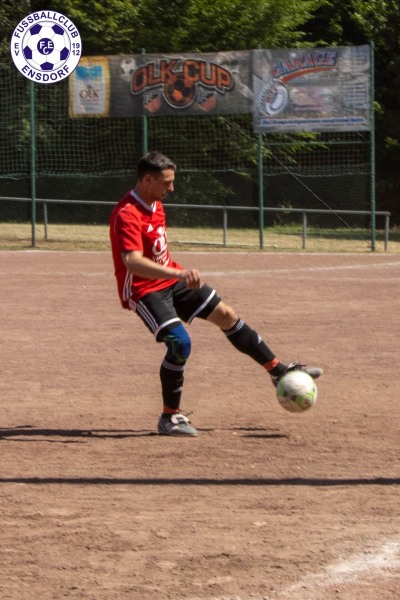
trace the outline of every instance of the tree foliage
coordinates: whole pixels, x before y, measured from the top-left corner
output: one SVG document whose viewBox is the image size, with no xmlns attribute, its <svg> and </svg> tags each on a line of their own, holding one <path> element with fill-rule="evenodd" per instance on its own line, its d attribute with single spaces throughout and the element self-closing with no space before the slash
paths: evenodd
<svg viewBox="0 0 400 600">
<path fill-rule="evenodd" d="M 398 174 L 400 169 L 400 7 L 399 0 L 349 0 L 345 3 L 341 0 L 331 0 L 317 10 L 312 20 L 308 22 L 307 40 L 314 44 L 335 45 L 353 45 L 373 43 L 375 48 L 376 153 L 377 157 L 378 192 L 379 208 L 399 214 L 400 179 Z"/>
<path fill-rule="evenodd" d="M 304 36 L 303 26 L 327 0 L 172 0 L 163 3 L 158 0 L 109 0 L 105 1 L 91 0 L 3 0 L 0 10 L 3 26 L 2 36 L 9 37 L 18 21 L 29 12 L 52 10 L 68 15 L 78 28 L 84 43 L 85 55 L 101 54 L 138 53 L 143 47 L 148 52 L 198 52 L 249 49 L 260 45 L 264 47 L 282 47 L 299 45 Z"/>
<path fill-rule="evenodd" d="M 400 0 L 277 0 L 171 0 L 165 2 L 151 0 L 0 0 L 0 63 L 11 68 L 9 44 L 14 27 L 28 13 L 44 10 L 52 10 L 67 14 L 79 29 L 83 42 L 85 55 L 106 54 L 137 54 L 144 48 L 148 53 L 199 52 L 250 49 L 259 46 L 266 48 L 281 47 L 355 45 L 373 42 L 375 46 L 375 78 L 377 161 L 379 188 L 378 200 L 380 208 L 393 210 L 397 206 L 400 193 L 400 65 Z"/>
</svg>

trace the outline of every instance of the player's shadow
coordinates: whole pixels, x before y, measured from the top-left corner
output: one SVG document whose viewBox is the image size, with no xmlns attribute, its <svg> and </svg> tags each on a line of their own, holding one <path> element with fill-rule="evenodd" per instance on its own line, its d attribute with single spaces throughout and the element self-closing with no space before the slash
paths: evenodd
<svg viewBox="0 0 400 600">
<path fill-rule="evenodd" d="M 123 429 L 124 430 L 104 429 L 61 429 L 39 428 L 27 425 L 13 428 L 0 428 L 0 441 L 6 439 L 12 438 L 22 442 L 25 441 L 45 441 L 49 443 L 83 443 L 91 439 L 119 439 L 135 437 L 146 437 L 159 435 L 156 431 Z"/>
<path fill-rule="evenodd" d="M 262 427 L 241 427 L 239 428 L 234 428 L 233 432 L 234 431 L 240 432 L 240 437 L 247 438 L 252 438 L 275 439 L 288 439 L 290 435 L 275 432 Z"/>
<path fill-rule="evenodd" d="M 111 429 L 65 429 L 39 428 L 28 425 L 11 428 L 0 428 L 0 441 L 11 438 L 15 441 L 25 442 L 42 441 L 50 443 L 62 443 L 66 444 L 79 443 L 85 443 L 91 439 L 122 439 L 127 438 L 150 437 L 159 435 L 157 431 L 125 429 L 121 430 Z M 269 431 L 261 427 L 241 427 L 228 430 L 237 432 L 240 437 L 274 439 L 287 438 L 288 435 Z M 212 428 L 198 428 L 200 433 L 212 433 L 216 429 Z"/>
<path fill-rule="evenodd" d="M 176 487 L 188 486 L 195 487 L 199 486 L 220 487 L 230 486 L 235 487 L 247 486 L 252 487 L 313 487 L 318 488 L 352 486 L 400 486 L 400 478 L 392 477 L 348 478 L 308 478 L 304 477 L 288 478 L 225 478 L 214 479 L 205 477 L 175 478 L 153 478 L 101 477 L 97 476 L 89 477 L 43 477 L 31 476 L 29 477 L 0 477 L 0 483 L 14 483 L 40 485 L 44 484 L 51 485 L 108 485 L 156 486 Z"/>
<path fill-rule="evenodd" d="M 137 478 L 99 477 L 0 477 L 0 483 L 47 484 L 89 485 L 178 486 L 262 486 L 270 487 L 283 486 L 327 487 L 342 486 L 387 486 L 400 485 L 400 478 L 379 477 L 361 478 L 309 478 L 305 477 L 287 478 L 222 478 L 216 479 L 205 477 L 154 478 L 150 477 Z M 10 439 L 14 441 L 47 441 L 51 443 L 84 443 L 92 439 L 120 439 L 124 438 L 158 436 L 158 432 L 145 430 L 76 429 L 60 429 L 38 428 L 27 425 L 13 428 L 0 428 L 0 441 Z M 232 430 L 244 437 L 285 438 L 289 436 L 267 431 L 262 428 L 252 428 L 243 427 Z M 203 433 L 214 429 L 203 429 Z"/>
</svg>

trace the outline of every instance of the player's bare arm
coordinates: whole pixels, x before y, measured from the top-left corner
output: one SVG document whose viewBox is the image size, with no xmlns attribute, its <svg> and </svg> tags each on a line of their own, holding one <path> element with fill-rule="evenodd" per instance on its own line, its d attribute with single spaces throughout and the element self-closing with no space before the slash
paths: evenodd
<svg viewBox="0 0 400 600">
<path fill-rule="evenodd" d="M 203 284 L 200 273 L 195 269 L 181 270 L 166 266 L 161 265 L 144 256 L 141 251 L 122 252 L 122 257 L 127 270 L 131 273 L 140 277 L 148 279 L 178 279 L 184 283 L 189 289 L 199 289 Z"/>
</svg>

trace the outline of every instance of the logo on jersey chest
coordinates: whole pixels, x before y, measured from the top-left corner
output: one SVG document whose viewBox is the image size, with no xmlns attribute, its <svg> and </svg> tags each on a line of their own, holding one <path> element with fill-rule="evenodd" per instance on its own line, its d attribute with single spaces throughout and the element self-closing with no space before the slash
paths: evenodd
<svg viewBox="0 0 400 600">
<path fill-rule="evenodd" d="M 160 264 L 164 264 L 168 261 L 168 256 L 167 239 L 165 227 L 163 226 L 154 227 L 152 224 L 148 224 L 145 229 L 146 233 L 146 237 L 148 241 L 148 248 L 151 248 L 151 256 L 152 260 Z"/>
<path fill-rule="evenodd" d="M 152 251 L 154 256 L 158 256 L 162 253 L 165 252 L 167 247 L 166 234 L 165 228 L 160 226 L 156 230 L 156 232 L 158 236 L 154 241 L 153 248 L 152 246 Z"/>
</svg>

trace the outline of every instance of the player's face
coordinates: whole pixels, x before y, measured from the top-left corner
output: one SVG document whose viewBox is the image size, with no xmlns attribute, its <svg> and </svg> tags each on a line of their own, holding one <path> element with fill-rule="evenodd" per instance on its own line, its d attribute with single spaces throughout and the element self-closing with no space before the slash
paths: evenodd
<svg viewBox="0 0 400 600">
<path fill-rule="evenodd" d="M 162 201 L 170 191 L 171 193 L 174 189 L 174 185 L 175 173 L 173 169 L 167 169 L 158 174 L 150 177 L 150 187 L 151 201 Z"/>
</svg>

